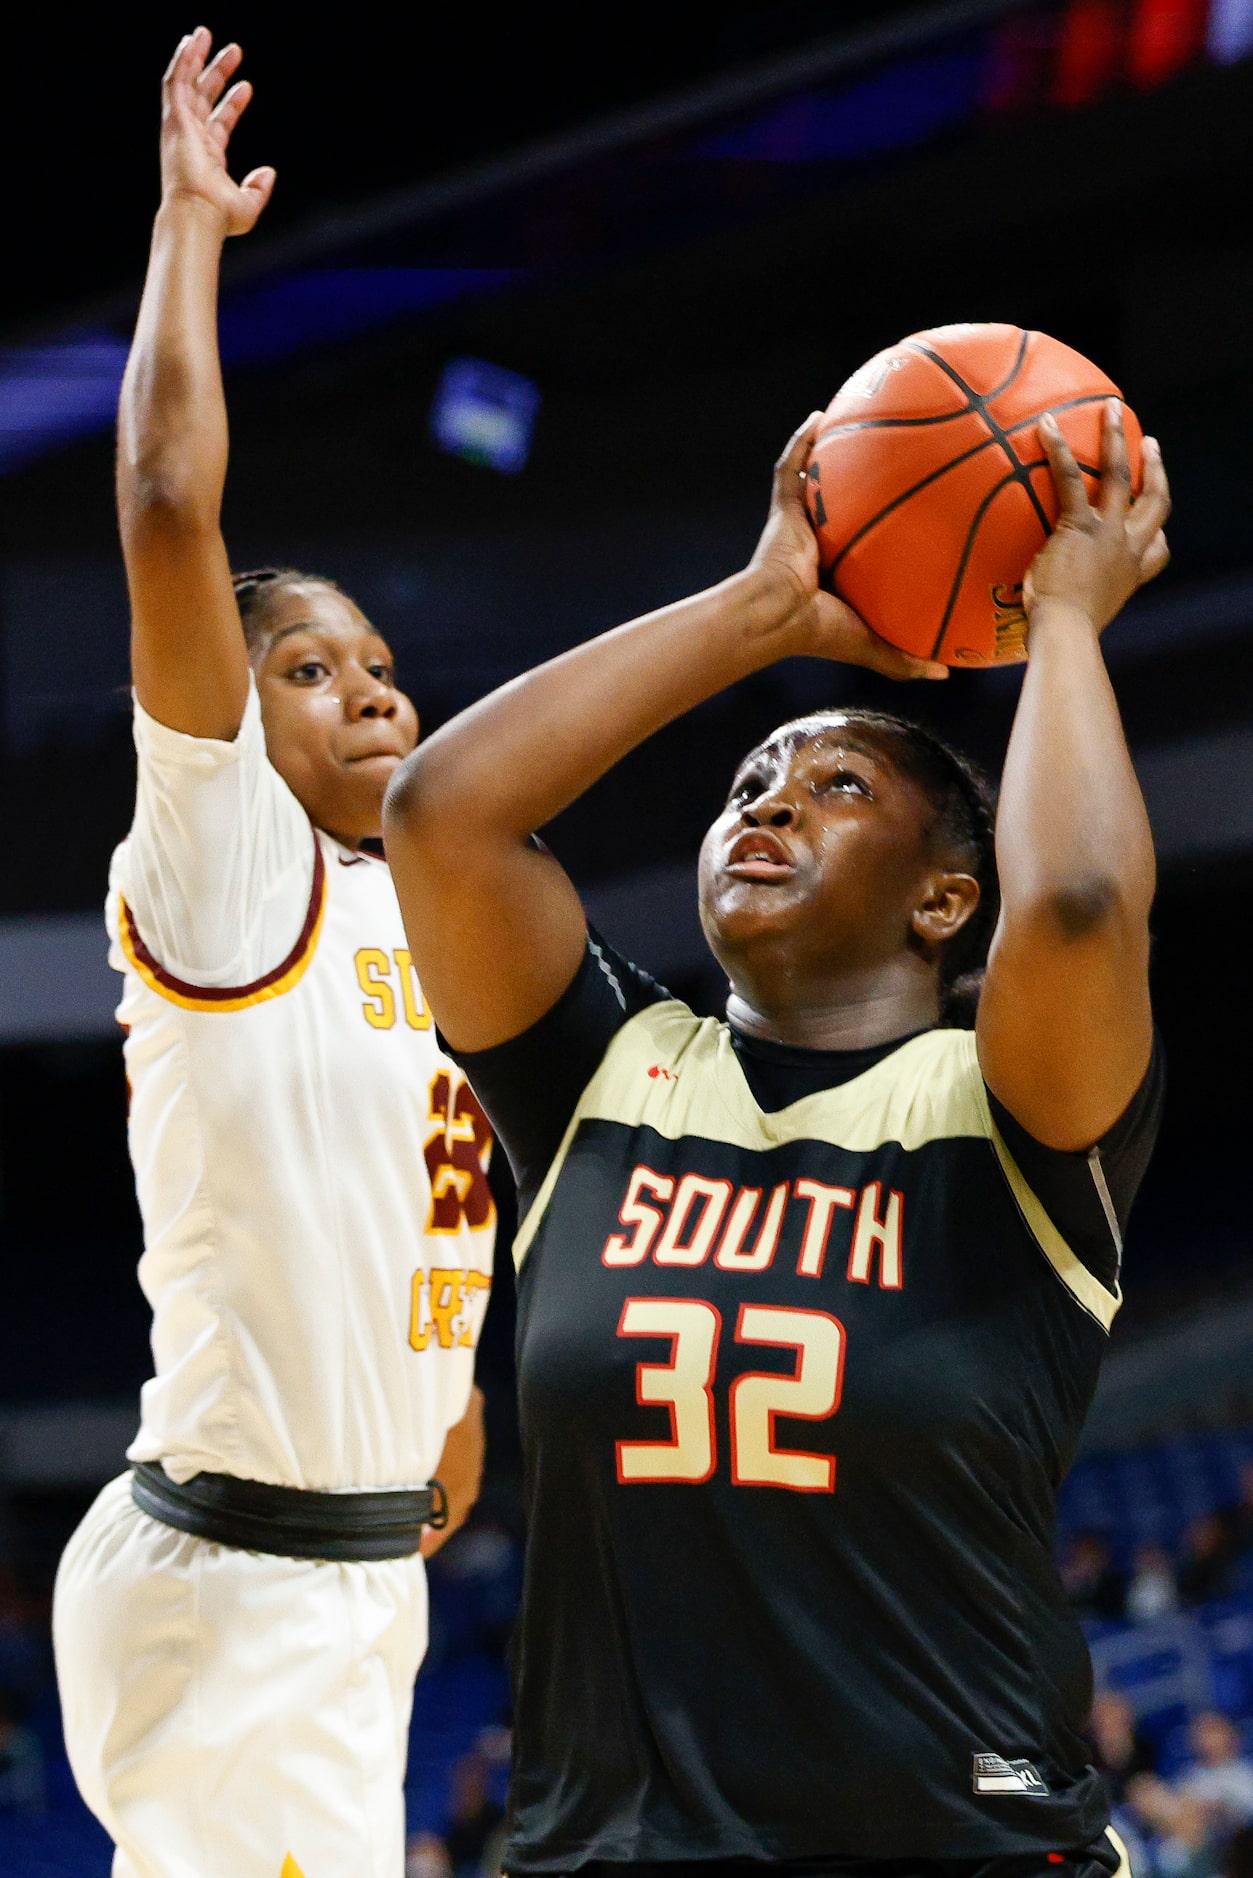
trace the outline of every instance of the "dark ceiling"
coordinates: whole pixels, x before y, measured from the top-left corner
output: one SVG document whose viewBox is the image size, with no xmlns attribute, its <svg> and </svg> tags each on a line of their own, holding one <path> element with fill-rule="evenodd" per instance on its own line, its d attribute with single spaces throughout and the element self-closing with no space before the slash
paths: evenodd
<svg viewBox="0 0 1253 1878">
<path fill-rule="evenodd" d="M 253 7 L 227 0 L 201 14 L 169 3 L 66 9 L 25 5 L 5 18 L 5 106 L 0 116 L 0 165 L 6 178 L 6 278 L 0 327 L 21 328 L 139 279 L 157 190 L 157 131 L 160 76 L 181 34 L 204 22 L 220 44 L 237 37 L 257 96 L 235 139 L 239 174 L 262 162 L 275 164 L 280 180 L 266 223 L 271 236 L 299 226 L 309 216 L 454 170 L 813 40 L 916 10 L 896 0 L 840 0 L 839 4 L 748 3 L 544 9 L 361 4 L 327 17 L 287 3 Z"/>
</svg>

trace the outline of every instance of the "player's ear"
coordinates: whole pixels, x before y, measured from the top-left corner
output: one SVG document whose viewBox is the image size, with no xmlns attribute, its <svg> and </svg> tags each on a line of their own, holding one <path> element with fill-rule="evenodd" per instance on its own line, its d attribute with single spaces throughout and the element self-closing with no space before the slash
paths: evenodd
<svg viewBox="0 0 1253 1878">
<path fill-rule="evenodd" d="M 930 874 L 924 882 L 924 891 L 911 916 L 911 929 L 916 938 L 929 948 L 942 946 L 950 941 L 972 917 L 980 901 L 980 885 L 973 876 L 965 872 L 946 871 Z"/>
</svg>

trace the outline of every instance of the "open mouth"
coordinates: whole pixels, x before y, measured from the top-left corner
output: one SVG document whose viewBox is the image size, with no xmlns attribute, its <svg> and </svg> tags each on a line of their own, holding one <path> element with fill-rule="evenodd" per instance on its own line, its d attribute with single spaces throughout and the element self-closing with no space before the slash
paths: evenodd
<svg viewBox="0 0 1253 1878">
<path fill-rule="evenodd" d="M 766 830 L 749 830 L 737 837 L 730 847 L 725 864 L 725 871 L 739 879 L 762 881 L 780 881 L 791 877 L 796 871 L 796 865 L 789 851 L 778 837 Z"/>
</svg>

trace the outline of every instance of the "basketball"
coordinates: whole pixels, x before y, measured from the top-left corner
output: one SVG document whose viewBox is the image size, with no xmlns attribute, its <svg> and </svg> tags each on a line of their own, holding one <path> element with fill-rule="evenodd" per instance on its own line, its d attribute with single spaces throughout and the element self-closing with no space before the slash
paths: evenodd
<svg viewBox="0 0 1253 1878">
<path fill-rule="evenodd" d="M 912 335 L 867 361 L 839 390 L 827 409 L 807 467 L 807 502 L 820 547 L 823 584 L 854 608 L 879 636 L 913 654 L 953 666 L 974 667 L 1020 661 L 1026 657 L 1022 586 L 1029 564 L 1055 523 L 1058 507 L 1053 480 L 1036 428 L 1039 417 L 1051 411 L 1084 472 L 1091 497 L 1099 479 L 1103 406 L 1119 388 L 1083 355 L 1047 335 L 1007 324 L 952 324 Z M 1133 486 L 1140 488 L 1142 432 L 1133 412 L 1123 410 Z"/>
</svg>

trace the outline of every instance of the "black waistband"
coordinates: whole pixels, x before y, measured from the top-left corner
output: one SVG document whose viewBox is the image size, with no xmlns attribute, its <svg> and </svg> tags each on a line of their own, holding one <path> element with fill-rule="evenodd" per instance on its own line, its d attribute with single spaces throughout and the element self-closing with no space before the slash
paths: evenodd
<svg viewBox="0 0 1253 1878">
<path fill-rule="evenodd" d="M 439 1480 L 421 1489 L 338 1493 L 302 1490 L 202 1471 L 183 1484 L 174 1482 L 160 1465 L 140 1462 L 132 1467 L 132 1497 L 140 1510 L 167 1525 L 189 1534 L 236 1548 L 288 1557 L 335 1561 L 375 1561 L 407 1557 L 418 1551 L 423 1529 L 447 1524 L 447 1499 Z"/>
</svg>

